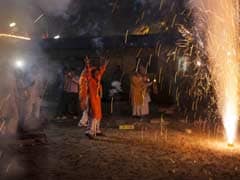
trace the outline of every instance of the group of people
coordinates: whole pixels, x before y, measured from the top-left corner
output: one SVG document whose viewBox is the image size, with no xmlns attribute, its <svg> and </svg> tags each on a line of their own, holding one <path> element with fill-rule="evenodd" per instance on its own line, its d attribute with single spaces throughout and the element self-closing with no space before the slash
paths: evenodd
<svg viewBox="0 0 240 180">
<path fill-rule="evenodd" d="M 101 99 L 103 94 L 103 90 L 101 82 L 103 74 L 106 70 L 109 61 L 105 60 L 103 64 L 98 67 L 91 64 L 90 60 L 87 56 L 85 59 L 85 66 L 79 77 L 74 70 L 63 73 L 63 92 L 60 104 L 59 112 L 63 120 L 69 111 L 72 114 L 74 119 L 80 118 L 78 126 L 82 128 L 86 128 L 85 134 L 92 140 L 95 136 L 102 136 L 103 134 L 100 127 L 101 125 L 102 116 Z M 43 77 L 43 74 L 38 66 L 36 65 L 24 70 L 18 69 L 13 70 L 14 73 L 10 73 L 8 95 L 0 102 L 0 118 L 6 120 L 5 130 L 13 134 L 19 131 L 30 130 L 35 128 L 39 128 L 42 122 L 40 116 L 42 102 L 47 86 L 46 81 Z M 141 118 L 149 114 L 149 102 L 151 101 L 149 91 L 149 87 L 152 84 L 144 71 L 141 67 L 140 70 L 135 72 L 130 79 L 130 94 L 132 109 L 132 116 Z M 81 119 L 80 116 L 80 110 L 82 113 Z M 1 123 L 0 125 L 0 133 L 1 131 Z M 121 93 L 121 88 L 119 88 Z"/>
<path fill-rule="evenodd" d="M 7 83 L 6 88 L 6 96 L 2 97 L 1 101 L 0 110 L 0 114 L 2 129 L 1 133 L 11 134 L 14 135 L 18 133 L 31 130 L 37 129 L 44 123 L 40 117 L 40 110 L 42 101 L 46 88 L 47 84 L 43 77 L 39 67 L 36 65 L 34 65 L 30 68 L 25 70 L 18 68 L 13 69 L 9 68 L 9 72 L 6 75 L 6 79 Z"/>
<path fill-rule="evenodd" d="M 99 67 L 94 66 L 90 63 L 90 59 L 86 56 L 85 62 L 85 66 L 81 73 L 79 78 L 74 71 L 66 72 L 64 75 L 64 90 L 61 103 L 60 104 L 61 108 L 60 109 L 63 119 L 65 119 L 66 111 L 70 110 L 73 115 L 73 119 L 78 119 L 80 110 L 82 111 L 82 116 L 78 124 L 79 128 L 80 127 L 86 128 L 86 135 L 92 140 L 95 136 L 99 136 L 103 135 L 100 128 L 100 125 L 102 117 L 101 99 L 102 97 L 102 87 L 101 80 L 104 73 L 106 69 L 108 63 L 105 59 L 105 63 Z"/>
<path fill-rule="evenodd" d="M 76 120 L 80 113 L 80 109 L 82 113 L 78 126 L 82 128 L 86 128 L 86 134 L 91 140 L 96 136 L 104 135 L 101 131 L 100 127 L 102 116 L 101 100 L 103 92 L 102 91 L 102 85 L 101 83 L 102 77 L 107 67 L 108 61 L 105 61 L 105 63 L 99 67 L 91 65 L 90 60 L 87 56 L 85 62 L 85 66 L 80 75 L 80 77 L 73 71 L 65 72 L 64 77 L 64 91 L 63 98 L 64 100 L 61 104 L 62 108 L 61 109 L 62 114 L 66 113 L 67 110 L 72 109 L 73 118 Z M 132 115 L 135 117 L 142 118 L 149 115 L 149 104 L 151 100 L 150 95 L 149 88 L 152 84 L 146 73 L 144 68 L 140 67 L 138 71 L 133 74 L 130 79 L 130 96 L 132 108 Z M 67 119 L 64 115 L 62 119 Z"/>
</svg>

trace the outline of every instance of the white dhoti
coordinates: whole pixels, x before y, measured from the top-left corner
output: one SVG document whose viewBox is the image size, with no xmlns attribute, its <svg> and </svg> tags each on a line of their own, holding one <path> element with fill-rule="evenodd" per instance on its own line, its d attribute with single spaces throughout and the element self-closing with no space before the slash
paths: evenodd
<svg viewBox="0 0 240 180">
<path fill-rule="evenodd" d="M 86 107 L 87 107 L 83 112 L 82 116 L 79 122 L 78 126 L 87 126 L 89 122 L 88 123 L 89 119 L 89 114 L 88 116 L 89 112 L 89 99 L 87 96 L 86 103 Z"/>
<path fill-rule="evenodd" d="M 143 104 L 141 108 L 141 112 L 143 116 L 148 115 L 149 115 L 149 104 L 151 101 L 149 94 L 147 93 L 144 98 Z"/>
<path fill-rule="evenodd" d="M 141 116 L 142 114 L 142 105 L 133 105 L 132 108 L 132 115 L 135 116 Z"/>
<path fill-rule="evenodd" d="M 100 124 L 101 120 L 95 119 L 90 119 L 88 125 L 86 133 L 89 134 L 90 134 L 94 136 L 99 133 L 101 133 L 100 126 Z"/>
<path fill-rule="evenodd" d="M 88 110 L 87 108 L 84 112 L 83 110 L 83 113 L 78 125 L 81 126 L 87 126 L 88 122 Z"/>
</svg>

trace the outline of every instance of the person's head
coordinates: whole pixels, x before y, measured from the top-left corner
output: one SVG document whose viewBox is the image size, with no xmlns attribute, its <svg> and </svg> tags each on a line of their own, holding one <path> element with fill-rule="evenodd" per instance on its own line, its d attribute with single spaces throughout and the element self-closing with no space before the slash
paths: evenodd
<svg viewBox="0 0 240 180">
<path fill-rule="evenodd" d="M 72 76 L 72 71 L 68 71 L 67 74 L 68 76 Z"/>
<path fill-rule="evenodd" d="M 98 68 L 94 68 L 96 69 L 93 69 L 91 73 L 92 73 L 92 77 L 96 79 L 97 79 L 98 76 L 100 72 Z"/>
<path fill-rule="evenodd" d="M 77 74 L 76 69 L 72 69 L 71 72 L 72 76 L 75 76 Z"/>
<path fill-rule="evenodd" d="M 137 71 L 136 71 L 132 74 L 135 76 L 141 76 L 139 72 Z"/>
<path fill-rule="evenodd" d="M 142 65 L 140 65 L 139 69 L 139 73 L 143 75 L 145 74 L 145 67 Z"/>
</svg>

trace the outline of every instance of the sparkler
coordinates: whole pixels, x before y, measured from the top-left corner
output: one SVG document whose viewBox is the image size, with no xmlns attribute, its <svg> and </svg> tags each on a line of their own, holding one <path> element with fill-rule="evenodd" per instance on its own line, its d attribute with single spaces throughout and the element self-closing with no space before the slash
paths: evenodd
<svg viewBox="0 0 240 180">
<path fill-rule="evenodd" d="M 239 33 L 238 24 L 239 18 L 238 14 L 239 10 L 239 4 L 238 0 L 191 0 L 190 5 L 197 11 L 194 11 L 195 15 L 195 18 L 198 29 L 203 31 L 206 37 L 206 45 L 209 56 L 210 71 L 212 75 L 217 95 L 217 103 L 219 112 L 222 117 L 226 135 L 228 146 L 233 146 L 236 137 L 238 116 L 238 104 L 239 100 L 238 91 L 238 77 L 239 73 L 238 60 L 239 56 L 237 52 L 238 52 L 238 31 Z M 207 26 L 207 28 L 202 26 L 203 24 Z"/>
<path fill-rule="evenodd" d="M 41 14 L 38 18 L 37 17 L 35 21 L 34 19 L 34 24 L 35 24 L 41 19 L 42 19 L 43 16 L 44 18 L 44 14 Z"/>
</svg>

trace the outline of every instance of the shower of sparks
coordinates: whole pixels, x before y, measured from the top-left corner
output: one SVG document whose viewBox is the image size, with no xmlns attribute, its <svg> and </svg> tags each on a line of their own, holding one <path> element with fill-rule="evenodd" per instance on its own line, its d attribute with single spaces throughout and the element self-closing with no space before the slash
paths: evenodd
<svg viewBox="0 0 240 180">
<path fill-rule="evenodd" d="M 138 72 L 141 60 L 141 58 L 138 58 L 137 64 L 136 67 L 135 72 Z"/>
<path fill-rule="evenodd" d="M 239 71 L 238 64 L 238 31 L 239 33 L 238 24 L 238 0 L 192 0 L 189 5 L 193 6 L 196 23 L 196 25 L 199 30 L 204 32 L 206 40 L 206 46 L 208 53 L 209 59 L 210 71 L 213 77 L 214 87 L 216 91 L 217 101 L 218 110 L 223 120 L 223 123 L 225 130 L 226 137 L 229 144 L 233 144 L 235 140 L 236 136 L 238 116 L 238 103 L 239 99 L 238 94 L 238 75 Z"/>
</svg>

